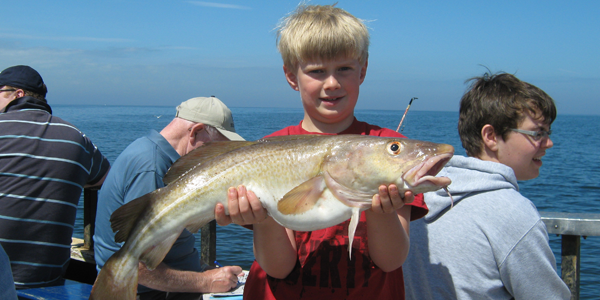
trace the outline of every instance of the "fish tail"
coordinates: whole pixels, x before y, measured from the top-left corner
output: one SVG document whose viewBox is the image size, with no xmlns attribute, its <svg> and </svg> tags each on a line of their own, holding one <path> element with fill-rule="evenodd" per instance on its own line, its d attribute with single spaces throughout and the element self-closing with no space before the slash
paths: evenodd
<svg viewBox="0 0 600 300">
<path fill-rule="evenodd" d="M 115 300 L 136 300 L 138 276 L 138 261 L 120 250 L 113 255 L 106 263 L 100 271 L 93 286 L 89 299 L 92 300 L 102 300 L 106 299 Z"/>
</svg>

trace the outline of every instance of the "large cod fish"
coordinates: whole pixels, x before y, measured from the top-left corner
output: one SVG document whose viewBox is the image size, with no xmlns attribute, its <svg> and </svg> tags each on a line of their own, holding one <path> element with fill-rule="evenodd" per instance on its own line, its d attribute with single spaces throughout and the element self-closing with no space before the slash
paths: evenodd
<svg viewBox="0 0 600 300">
<path fill-rule="evenodd" d="M 350 219 L 349 232 L 349 252 L 351 247 L 360 212 L 370 208 L 373 195 L 377 194 L 379 185 L 396 184 L 402 195 L 406 189 L 416 194 L 436 190 L 451 184 L 447 177 L 434 177 L 452 156 L 454 149 L 449 145 L 398 138 L 389 138 L 355 135 L 322 136 L 300 135 L 269 138 L 252 142 L 210 142 L 176 161 L 163 180 L 168 185 L 145 195 L 117 209 L 111 216 L 111 227 L 116 232 L 115 241 L 126 243 L 109 259 L 101 270 L 93 287 L 90 299 L 135 299 L 138 275 L 138 262 L 142 261 L 151 271 L 162 261 L 174 242 L 185 228 L 194 233 L 214 218 L 215 204 L 222 203 L 227 210 L 227 191 L 229 187 L 243 185 L 254 192 L 268 212 L 282 226 L 299 231 L 310 231 L 330 227 Z"/>
</svg>

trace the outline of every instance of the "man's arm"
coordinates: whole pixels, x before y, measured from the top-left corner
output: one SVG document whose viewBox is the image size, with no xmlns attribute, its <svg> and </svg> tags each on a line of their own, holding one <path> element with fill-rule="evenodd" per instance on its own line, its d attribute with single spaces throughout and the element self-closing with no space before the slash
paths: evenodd
<svg viewBox="0 0 600 300">
<path fill-rule="evenodd" d="M 111 166 L 109 161 L 91 141 L 89 138 L 84 136 L 84 138 L 87 142 L 86 146 L 88 150 L 91 155 L 92 165 L 90 172 L 85 184 L 84 188 L 97 187 L 101 187 L 109 171 Z M 99 176 L 101 178 L 98 180 Z"/>
<path fill-rule="evenodd" d="M 149 271 L 144 264 L 140 262 L 139 267 L 139 276 L 138 283 L 152 289 L 168 292 L 205 293 L 220 292 L 224 292 L 228 291 L 236 286 L 238 281 L 238 275 L 242 273 L 242 268 L 238 266 L 227 266 L 202 272 L 182 271 L 170 268 L 162 262 L 155 270 Z"/>
<path fill-rule="evenodd" d="M 107 170 L 104 175 L 101 179 L 101 180 L 97 182 L 94 184 L 87 184 L 83 187 L 85 188 L 100 187 L 101 187 L 105 180 L 108 174 L 108 171 L 110 170 Z"/>
</svg>

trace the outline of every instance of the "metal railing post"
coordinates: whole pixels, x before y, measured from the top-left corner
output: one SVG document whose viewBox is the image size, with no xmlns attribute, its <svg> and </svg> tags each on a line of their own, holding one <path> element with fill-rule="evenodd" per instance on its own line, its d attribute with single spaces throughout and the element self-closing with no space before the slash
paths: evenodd
<svg viewBox="0 0 600 300">
<path fill-rule="evenodd" d="M 93 236 L 95 232 L 95 223 L 97 207 L 98 197 L 98 188 L 85 188 L 83 200 L 84 200 L 84 211 L 83 215 L 84 221 L 84 248 L 91 250 L 93 250 Z"/>
<path fill-rule="evenodd" d="M 571 291 L 571 300 L 578 300 L 580 297 L 580 255 L 581 237 L 592 236 L 600 236 L 600 214 L 586 213 L 547 212 L 542 211 L 540 215 L 546 226 L 549 234 L 556 234 L 562 236 L 561 247 L 561 254 L 562 258 L 561 265 L 561 277 Z"/>
<path fill-rule="evenodd" d="M 216 230 L 216 222 L 217 221 L 213 220 L 201 228 L 201 262 L 206 265 L 213 267 L 215 266 L 216 254 L 216 241 L 217 237 Z"/>
<path fill-rule="evenodd" d="M 569 288 L 571 292 L 571 300 L 579 300 L 580 286 L 580 249 L 581 237 L 577 235 L 562 235 L 562 250 L 561 273 L 562 278 Z"/>
</svg>

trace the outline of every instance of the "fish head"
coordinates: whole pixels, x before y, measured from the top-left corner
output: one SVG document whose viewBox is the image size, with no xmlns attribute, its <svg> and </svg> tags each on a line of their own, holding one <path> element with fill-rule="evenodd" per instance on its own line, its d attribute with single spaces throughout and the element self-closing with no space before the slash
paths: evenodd
<svg viewBox="0 0 600 300">
<path fill-rule="evenodd" d="M 362 139 L 358 142 L 341 145 L 332 151 L 332 157 L 328 160 L 329 165 L 325 169 L 331 181 L 344 188 L 346 194 L 362 195 L 363 201 L 370 202 L 370 198 L 377 193 L 380 185 L 396 184 L 402 194 L 409 189 L 415 194 L 436 190 L 448 186 L 451 182 L 448 177 L 434 177 L 450 159 L 453 155 L 455 149 L 450 145 L 400 138 L 371 137 Z"/>
<path fill-rule="evenodd" d="M 403 175 L 401 177 L 403 181 L 405 190 L 412 190 L 415 194 L 438 190 L 438 189 L 447 187 L 452 181 L 446 177 L 435 177 L 438 173 L 451 158 L 454 152 L 453 146 L 446 144 L 442 144 L 430 142 L 406 139 L 402 141 L 404 146 L 404 154 L 398 154 L 398 156 L 404 156 L 403 161 L 404 165 L 401 169 Z"/>
</svg>

